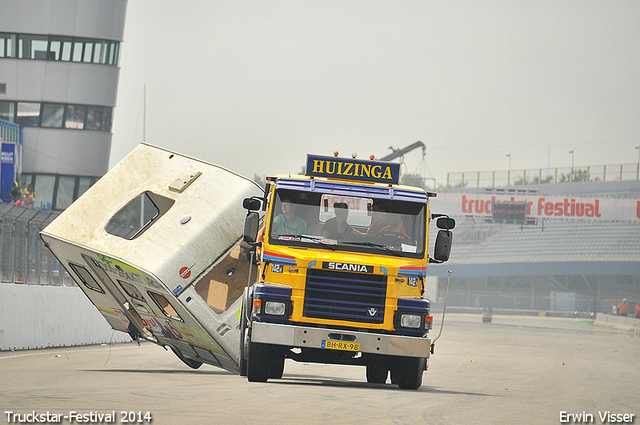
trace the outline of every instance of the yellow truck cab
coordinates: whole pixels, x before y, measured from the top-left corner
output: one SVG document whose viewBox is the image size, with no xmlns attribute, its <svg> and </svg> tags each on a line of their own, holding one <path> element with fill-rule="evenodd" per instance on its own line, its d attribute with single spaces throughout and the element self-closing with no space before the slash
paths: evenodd
<svg viewBox="0 0 640 425">
<path fill-rule="evenodd" d="M 252 382 L 282 377 L 285 358 L 307 362 L 365 365 L 368 383 L 384 383 L 391 372 L 391 381 L 402 388 L 415 389 L 420 387 L 431 349 L 431 340 L 426 336 L 433 325 L 429 300 L 424 298 L 427 262 L 442 262 L 448 259 L 454 223 L 449 217 L 438 218 L 439 231 L 433 259 L 427 253 L 430 217 L 429 198 L 436 195 L 419 188 L 398 185 L 399 164 L 370 160 L 308 155 L 305 176 L 280 176 L 269 178 L 263 199 L 246 199 L 244 205 L 248 210 L 244 240 L 258 247 L 258 282 L 245 290 L 241 323 L 242 334 L 241 371 Z M 257 231 L 259 216 L 256 211 L 265 210 L 264 227 Z"/>
</svg>

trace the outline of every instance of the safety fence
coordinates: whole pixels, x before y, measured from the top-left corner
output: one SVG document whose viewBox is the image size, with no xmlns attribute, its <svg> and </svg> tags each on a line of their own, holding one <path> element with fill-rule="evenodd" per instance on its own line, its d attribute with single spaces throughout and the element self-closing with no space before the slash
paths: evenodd
<svg viewBox="0 0 640 425">
<path fill-rule="evenodd" d="M 74 281 L 44 244 L 39 236 L 39 232 L 43 229 L 58 216 L 61 212 L 42 211 L 9 204 L 0 204 L 0 244 L 1 248 L 0 261 L 0 281 L 4 283 L 17 283 L 41 285 L 75 286 Z"/>
<path fill-rule="evenodd" d="M 577 167 L 571 167 L 544 169 L 529 169 L 521 170 L 515 169 L 503 171 L 457 172 L 447 173 L 446 188 L 452 188 L 459 187 L 478 188 L 548 184 L 590 182 L 601 182 L 635 180 L 640 180 L 640 160 L 638 163 Z"/>
<path fill-rule="evenodd" d="M 612 303 L 619 304 L 622 299 L 622 295 L 618 293 L 601 294 L 586 292 L 562 292 L 526 293 L 506 290 L 501 292 L 464 290 L 458 291 L 453 290 L 448 293 L 448 305 L 455 307 L 503 309 L 508 310 L 530 310 L 534 311 L 567 313 L 572 312 L 600 312 L 611 307 Z M 629 304 L 635 306 L 636 300 L 632 295 Z M 443 302 L 443 298 L 437 301 Z"/>
</svg>

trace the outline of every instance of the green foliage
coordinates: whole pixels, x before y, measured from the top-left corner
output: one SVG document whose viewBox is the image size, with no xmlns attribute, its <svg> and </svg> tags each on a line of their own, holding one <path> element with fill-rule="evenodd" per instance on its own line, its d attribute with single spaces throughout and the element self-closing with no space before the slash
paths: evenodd
<svg viewBox="0 0 640 425">
<path fill-rule="evenodd" d="M 424 178 L 418 174 L 410 173 L 403 173 L 400 180 L 401 184 L 409 186 L 419 187 L 427 190 Z"/>
<path fill-rule="evenodd" d="M 265 178 L 264 176 L 260 176 L 256 173 L 254 173 L 253 180 L 255 182 L 261 187 L 264 188 L 265 186 Z"/>
</svg>

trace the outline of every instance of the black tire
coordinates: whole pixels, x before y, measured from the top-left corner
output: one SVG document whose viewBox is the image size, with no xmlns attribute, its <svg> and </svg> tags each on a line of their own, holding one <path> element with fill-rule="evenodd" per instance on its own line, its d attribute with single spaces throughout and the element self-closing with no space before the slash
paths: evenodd
<svg viewBox="0 0 640 425">
<path fill-rule="evenodd" d="M 250 293 L 249 288 L 245 288 L 244 295 L 240 315 L 240 357 L 239 372 L 240 376 L 247 376 L 247 359 L 245 355 L 245 347 L 248 336 L 248 323 L 247 319 L 248 309 L 247 309 Z"/>
<path fill-rule="evenodd" d="M 269 379 L 281 379 L 284 371 L 285 357 L 283 354 L 278 353 L 272 357 L 270 364 L 270 368 Z"/>
<path fill-rule="evenodd" d="M 406 389 L 417 390 L 422 384 L 422 379 L 426 364 L 426 358 L 408 357 L 402 357 L 404 358 L 397 359 L 391 370 L 392 382 L 398 385 L 400 389 Z"/>
<path fill-rule="evenodd" d="M 249 382 L 266 382 L 270 376 L 271 372 L 271 366 L 273 350 L 273 347 L 267 344 L 256 343 L 247 341 L 248 348 L 247 369 L 247 378 Z"/>
<path fill-rule="evenodd" d="M 171 349 L 178 358 L 185 364 L 189 367 L 193 369 L 197 369 L 202 366 L 203 363 L 192 359 L 190 359 L 184 356 L 177 350 L 173 347 L 171 347 Z"/>
<path fill-rule="evenodd" d="M 389 373 L 388 367 L 380 362 L 372 362 L 366 366 L 366 377 L 368 383 L 377 384 L 382 384 L 386 383 Z"/>
</svg>

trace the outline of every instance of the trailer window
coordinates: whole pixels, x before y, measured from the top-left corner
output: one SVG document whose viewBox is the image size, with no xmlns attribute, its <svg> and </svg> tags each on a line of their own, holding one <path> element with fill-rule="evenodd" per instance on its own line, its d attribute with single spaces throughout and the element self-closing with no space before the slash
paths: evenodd
<svg viewBox="0 0 640 425">
<path fill-rule="evenodd" d="M 88 270 L 81 266 L 73 263 L 69 263 L 69 265 L 78 277 L 84 286 L 91 290 L 104 294 L 104 291 Z"/>
<path fill-rule="evenodd" d="M 162 295 L 154 292 L 148 291 L 148 293 L 152 298 L 160 309 L 164 315 L 172 319 L 177 319 L 175 320 L 184 321 L 179 315 L 175 309 L 167 299 Z"/>
<path fill-rule="evenodd" d="M 130 297 L 143 302 L 147 302 L 146 301 L 138 289 L 133 285 L 127 282 L 117 279 L 117 281 L 127 295 L 131 296 Z"/>
<path fill-rule="evenodd" d="M 175 201 L 169 198 L 161 196 L 147 190 L 132 200 L 113 216 L 108 223 L 106 227 L 107 233 L 129 240 L 135 239 L 145 231 L 156 221 L 169 210 Z"/>
</svg>

